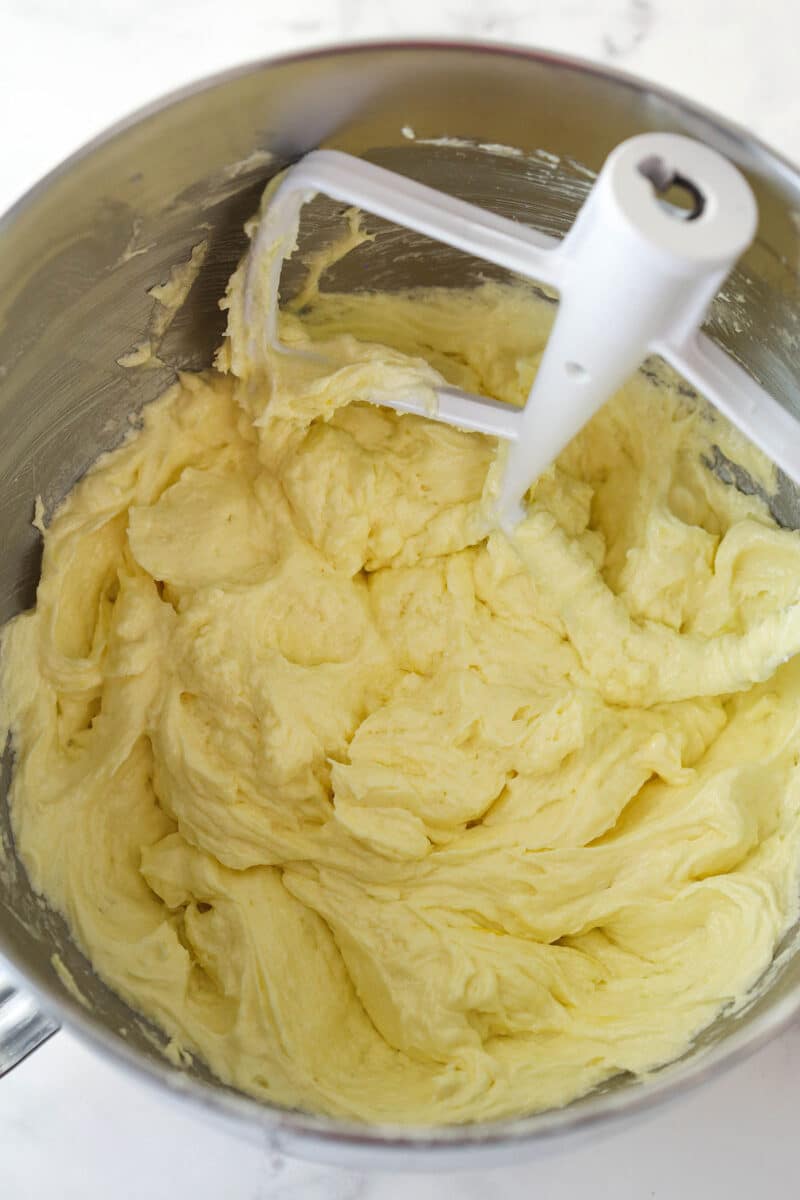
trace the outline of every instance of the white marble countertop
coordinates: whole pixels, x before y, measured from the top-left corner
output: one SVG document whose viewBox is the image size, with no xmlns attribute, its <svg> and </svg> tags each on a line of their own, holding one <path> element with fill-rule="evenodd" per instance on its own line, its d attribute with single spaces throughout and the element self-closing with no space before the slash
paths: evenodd
<svg viewBox="0 0 800 1200">
<path fill-rule="evenodd" d="M 618 65 L 683 92 L 746 125 L 793 158 L 800 159 L 800 90 L 796 68 L 798 19 L 795 0 L 473 0 L 146 0 L 2 0 L 3 67 L 0 73 L 0 211 L 46 171 L 102 128 L 160 93 L 240 61 L 333 41 L 404 36 L 454 36 L 536 45 Z M 110 1067 L 64 1031 L 0 1081 L 0 1196 L 15 1200 L 127 1200 L 131 1198 L 282 1200 L 427 1200 L 434 1197 L 475 1200 L 494 1190 L 504 1197 L 636 1200 L 743 1200 L 757 1194 L 780 1200 L 798 1195 L 796 1130 L 800 1099 L 800 1027 L 796 1027 L 738 1068 L 636 1125 L 586 1145 L 498 1171 L 418 1176 L 348 1172 L 271 1157 L 267 1151 L 235 1139 Z"/>
</svg>

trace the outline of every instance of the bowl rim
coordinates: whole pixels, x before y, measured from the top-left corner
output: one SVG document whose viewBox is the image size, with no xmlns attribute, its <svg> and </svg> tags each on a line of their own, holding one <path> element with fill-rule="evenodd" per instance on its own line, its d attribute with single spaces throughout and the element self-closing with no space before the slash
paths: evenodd
<svg viewBox="0 0 800 1200">
<path fill-rule="evenodd" d="M 596 1131 L 626 1115 L 644 1114 L 744 1060 L 791 1024 L 800 1009 L 800 987 L 713 1046 L 659 1068 L 641 1084 L 618 1092 L 594 1092 L 565 1106 L 530 1115 L 449 1125 L 368 1124 L 349 1119 L 315 1114 L 256 1099 L 221 1083 L 214 1084 L 191 1078 L 165 1058 L 160 1062 L 145 1057 L 89 1015 L 83 1005 L 56 982 L 32 983 L 16 961 L 4 928 L 0 923 L 0 949 L 14 984 L 34 997 L 43 1010 L 138 1079 L 157 1084 L 163 1094 L 179 1095 L 237 1132 L 253 1132 L 277 1153 L 287 1152 L 328 1162 L 353 1163 L 369 1154 L 377 1165 L 413 1169 L 428 1169 L 489 1158 L 495 1162 L 562 1142 L 567 1134 Z M 250 60 L 191 81 L 133 110 L 76 149 L 18 197 L 0 217 L 0 236 L 7 234 L 48 189 L 83 161 L 139 124 L 191 98 L 244 77 L 295 63 L 381 52 L 408 54 L 431 51 L 516 59 L 594 77 L 667 102 L 681 114 L 710 124 L 744 154 L 750 168 L 760 168 L 793 192 L 800 208 L 800 170 L 784 155 L 734 121 L 667 88 L 635 75 L 576 56 L 482 39 L 400 38 L 343 42 Z"/>
</svg>

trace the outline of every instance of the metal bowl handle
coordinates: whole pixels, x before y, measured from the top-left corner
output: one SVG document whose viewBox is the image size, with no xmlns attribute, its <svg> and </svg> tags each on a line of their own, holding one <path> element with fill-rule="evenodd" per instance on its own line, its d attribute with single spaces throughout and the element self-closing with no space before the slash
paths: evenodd
<svg viewBox="0 0 800 1200">
<path fill-rule="evenodd" d="M 29 995 L 14 988 L 4 973 L 0 963 L 0 1078 L 57 1031 L 59 1027 L 54 1020 L 40 1012 Z"/>
</svg>

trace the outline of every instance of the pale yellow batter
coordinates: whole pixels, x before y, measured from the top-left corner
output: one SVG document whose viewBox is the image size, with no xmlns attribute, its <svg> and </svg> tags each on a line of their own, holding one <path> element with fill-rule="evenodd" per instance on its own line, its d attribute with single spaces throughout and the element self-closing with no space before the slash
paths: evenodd
<svg viewBox="0 0 800 1200">
<path fill-rule="evenodd" d="M 760 502 L 720 483 L 700 461 L 713 442 L 741 451 L 731 432 L 675 392 L 638 377 L 591 423 L 538 485 L 515 543 L 485 529 L 497 448 L 488 440 L 363 403 L 375 390 L 434 381 L 430 363 L 453 380 L 519 403 L 528 389 L 549 321 L 548 305 L 524 293 L 488 286 L 474 293 L 317 299 L 303 323 L 287 317 L 285 337 L 326 341 L 327 365 L 285 359 L 265 373 L 248 353 L 237 275 L 220 366 L 236 373 L 186 376 L 146 412 L 142 431 L 96 465 L 48 527 L 37 607 L 6 629 L 1 690 L 18 752 L 12 810 L 19 849 L 34 883 L 63 914 L 100 975 L 224 1080 L 271 1101 L 376 1121 L 455 1122 L 559 1106 L 621 1070 L 641 1073 L 680 1054 L 696 1032 L 756 983 L 797 904 L 800 819 L 800 535 L 777 528 Z"/>
</svg>

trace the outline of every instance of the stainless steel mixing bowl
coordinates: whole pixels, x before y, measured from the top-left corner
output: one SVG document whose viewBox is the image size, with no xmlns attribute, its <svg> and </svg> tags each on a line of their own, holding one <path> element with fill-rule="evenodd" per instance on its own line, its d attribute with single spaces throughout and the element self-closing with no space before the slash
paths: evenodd
<svg viewBox="0 0 800 1200">
<path fill-rule="evenodd" d="M 650 129 L 683 132 L 713 145 L 740 165 L 753 185 L 761 211 L 758 239 L 716 304 L 707 330 L 783 403 L 800 413 L 795 377 L 800 311 L 800 173 L 746 133 L 665 91 L 587 64 L 525 51 L 473 45 L 392 44 L 345 47 L 260 63 L 227 73 L 169 97 L 87 146 L 28 193 L 0 222 L 0 622 L 34 603 L 40 540 L 30 524 L 37 493 L 50 511 L 100 451 L 119 443 L 134 412 L 165 389 L 177 368 L 207 366 L 224 325 L 217 302 L 245 244 L 242 223 L 254 209 L 265 181 L 277 168 L 320 144 L 360 154 L 557 235 L 566 231 L 606 154 L 622 139 Z M 413 1130 L 367 1127 L 260 1104 L 219 1084 L 199 1065 L 179 1070 L 159 1052 L 160 1037 L 105 987 L 70 941 L 64 923 L 35 897 L 14 854 L 5 798 L 11 765 L 6 753 L 0 803 L 0 950 L 29 994 L 120 1065 L 282 1150 L 332 1161 L 431 1166 L 465 1162 L 472 1154 L 505 1160 L 588 1126 L 616 1121 L 736 1060 L 782 1028 L 800 1007 L 800 930 L 792 930 L 779 949 L 768 984 L 743 1013 L 723 1015 L 679 1062 L 643 1082 L 623 1076 L 562 1110 L 468 1127 Z M 446 277 L 463 280 L 477 269 L 441 247 L 420 259 L 413 236 L 385 229 L 377 244 L 356 253 L 340 267 L 339 287 L 394 286 Z M 161 369 L 130 370 L 116 363 L 146 332 L 154 302 L 146 292 L 206 239 L 209 253 L 185 304 L 160 344 Z M 800 527 L 795 490 L 784 481 L 770 502 L 780 522 Z M 84 1008 L 64 986 L 52 963 L 57 953 L 90 1004 Z M 35 1032 L 6 1004 L 6 1039 Z M 733 485 L 748 486 L 735 464 L 716 463 Z M 496 152 L 496 142 L 522 149 L 520 157 Z M 360 274 L 358 253 L 369 254 L 369 274 Z"/>
</svg>

